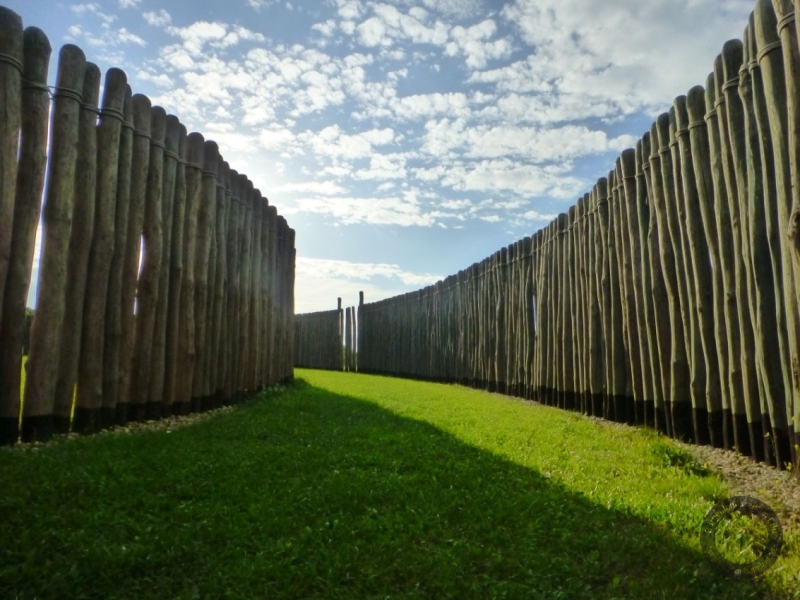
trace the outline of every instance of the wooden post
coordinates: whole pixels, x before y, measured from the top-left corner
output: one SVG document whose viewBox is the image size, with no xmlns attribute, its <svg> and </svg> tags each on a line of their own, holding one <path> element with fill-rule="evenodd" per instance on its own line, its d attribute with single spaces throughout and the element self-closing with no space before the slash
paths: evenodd
<svg viewBox="0 0 800 600">
<path fill-rule="evenodd" d="M 730 447 L 737 446 L 741 449 L 738 441 L 739 437 L 747 438 L 747 421 L 745 413 L 741 373 L 740 340 L 738 317 L 738 299 L 735 277 L 735 259 L 732 223 L 726 185 L 723 146 L 723 138 L 724 106 L 724 96 L 717 96 L 717 79 L 722 77 L 721 55 L 716 58 L 714 73 L 707 79 L 706 94 L 706 121 L 709 133 L 709 147 L 711 156 L 712 178 L 714 186 L 714 210 L 720 248 L 720 265 L 722 273 L 724 302 L 724 321 L 726 325 L 726 331 L 728 358 L 728 371 L 723 375 L 728 377 L 729 402 L 733 435 L 728 441 Z"/>
<path fill-rule="evenodd" d="M 269 267 L 269 247 L 270 243 L 269 234 L 270 225 L 269 220 L 269 204 L 267 198 L 262 198 L 261 221 L 260 230 L 261 234 L 260 249 L 260 271 L 259 275 L 260 281 L 260 312 L 259 351 L 258 362 L 256 366 L 258 384 L 264 386 L 269 385 L 267 366 L 272 359 L 270 352 L 269 342 L 271 302 L 270 295 L 270 281 L 272 274 Z"/>
<path fill-rule="evenodd" d="M 122 277 L 119 350 L 119 375 L 117 405 L 118 424 L 126 424 L 130 418 L 137 418 L 136 412 L 129 414 L 131 379 L 131 371 L 136 325 L 134 310 L 141 249 L 141 241 L 146 201 L 150 151 L 151 101 L 145 96 L 137 94 L 132 97 L 134 129 L 130 192 L 130 203 L 128 216 L 126 242 Z"/>
<path fill-rule="evenodd" d="M 707 110 L 704 87 L 696 86 L 689 91 L 687 99 L 688 126 L 692 164 L 697 196 L 696 207 L 703 230 L 705 245 L 711 258 L 711 274 L 703 273 L 703 266 L 696 264 L 697 288 L 706 287 L 711 280 L 712 305 L 708 311 L 713 317 L 713 341 L 705 339 L 708 376 L 708 400 L 710 440 L 711 446 L 730 448 L 732 437 L 732 425 L 730 421 L 730 383 L 727 374 L 729 370 L 728 340 L 725 330 L 723 264 L 715 214 L 715 203 L 721 200 L 716 196 L 712 171 L 711 138 L 719 135 L 705 122 Z M 705 256 L 702 250 L 696 252 L 695 261 L 702 260 Z M 719 396 L 715 396 L 714 387 L 715 378 L 719 383 Z M 698 222 L 695 214 L 693 222 Z"/>
<path fill-rule="evenodd" d="M 178 164 L 180 157 L 178 153 L 181 134 L 181 124 L 176 116 L 168 114 L 166 122 L 161 210 L 162 238 L 162 246 L 158 287 L 158 300 L 154 325 L 153 342 L 150 359 L 149 390 L 147 396 L 147 420 L 162 418 L 165 394 L 166 342 L 168 309 L 170 298 L 170 278 L 172 274 L 171 266 L 174 206 L 177 187 L 176 182 Z"/>
<path fill-rule="evenodd" d="M 601 225 L 599 212 L 601 193 L 605 192 L 605 180 L 598 180 L 590 195 L 589 250 L 588 268 L 589 284 L 589 339 L 590 369 L 589 374 L 591 402 L 589 409 L 592 416 L 602 416 L 603 399 L 605 392 L 605 355 L 603 318 L 604 300 L 602 293 L 602 262 L 603 258 Z"/>
<path fill-rule="evenodd" d="M 178 139 L 178 157 L 176 167 L 174 204 L 173 208 L 167 317 L 165 339 L 165 357 L 164 394 L 161 412 L 164 418 L 181 412 L 181 388 L 180 379 L 182 375 L 179 370 L 182 363 L 180 339 L 181 325 L 183 318 L 181 308 L 183 301 L 186 259 L 184 249 L 184 234 L 186 222 L 187 189 L 186 185 L 187 133 L 186 127 L 180 124 Z"/>
<path fill-rule="evenodd" d="M 658 222 L 661 264 L 669 303 L 669 317 L 671 336 L 670 375 L 669 392 L 666 405 L 669 435 L 681 439 L 692 435 L 691 415 L 690 376 L 686 353 L 686 338 L 689 325 L 688 315 L 684 322 L 683 313 L 689 309 L 681 310 L 681 279 L 683 275 L 682 261 L 678 261 L 677 255 L 683 250 L 678 236 L 677 213 L 675 205 L 672 157 L 669 146 L 669 114 L 663 113 L 651 129 L 651 136 L 653 152 L 651 156 L 654 202 Z"/>
<path fill-rule="evenodd" d="M 242 394 L 248 391 L 247 365 L 249 364 L 250 350 L 251 297 L 252 271 L 253 221 L 253 202 L 254 190 L 252 182 L 244 178 L 243 186 L 244 214 L 241 257 L 240 266 L 241 273 L 240 282 L 239 337 L 238 341 L 240 358 L 237 362 L 238 380 L 237 390 Z"/>
<path fill-rule="evenodd" d="M 35 317 L 32 325 L 23 410 L 22 441 L 45 441 L 54 434 L 52 416 L 56 380 L 58 371 L 65 308 L 64 301 L 68 255 L 74 200 L 74 182 L 77 153 L 76 144 L 82 98 L 77 90 L 82 90 L 86 62 L 84 54 L 78 47 L 68 44 L 61 48 L 51 124 L 50 143 L 39 280 Z"/>
<path fill-rule="evenodd" d="M 129 401 L 129 420 L 136 422 L 144 421 L 147 417 L 147 406 L 150 382 L 151 355 L 158 300 L 160 275 L 163 247 L 162 202 L 164 167 L 164 141 L 166 133 L 166 113 L 163 108 L 156 106 L 151 109 L 149 164 L 142 216 L 142 234 L 143 242 L 140 259 L 141 271 L 136 287 L 136 311 L 131 359 L 128 397 Z"/>
<path fill-rule="evenodd" d="M 79 120 L 75 190 L 72 225 L 68 253 L 64 319 L 61 337 L 62 343 L 55 389 L 53 422 L 56 433 L 64 434 L 69 432 L 81 345 L 83 312 L 87 283 L 87 273 L 95 221 L 96 186 L 98 150 L 97 135 L 97 125 L 99 90 L 101 74 L 99 68 L 94 63 L 86 63 L 82 95 L 83 100 Z M 125 80 L 123 75 L 122 84 L 116 91 L 124 93 Z"/>
<path fill-rule="evenodd" d="M 192 132 L 187 137 L 187 150 L 185 170 L 186 192 L 184 227 L 182 237 L 183 259 L 183 283 L 180 296 L 179 357 L 175 376 L 179 392 L 173 406 L 173 414 L 187 414 L 191 412 L 192 386 L 195 363 L 195 324 L 196 314 L 195 309 L 196 251 L 199 209 L 201 200 L 202 165 L 204 153 L 204 138 L 200 133 Z M 180 403 L 180 408 L 176 407 L 175 403 Z"/>
<path fill-rule="evenodd" d="M 4 7 L 0 7 L 0 83 L 0 162 L 0 318 L 3 314 L 4 292 L 10 262 L 14 219 L 18 162 L 19 138 L 21 129 L 23 57 L 23 27 L 22 20 L 18 14 Z M 75 91 L 79 96 L 81 87 L 76 87 Z"/>
<path fill-rule="evenodd" d="M 226 161 L 220 160 L 217 182 L 215 242 L 216 250 L 216 268 L 214 288 L 214 299 L 212 319 L 212 333 L 210 349 L 209 374 L 210 392 L 213 396 L 212 408 L 218 408 L 222 403 L 222 385 L 225 358 L 223 338 L 223 316 L 225 312 L 225 296 L 228 283 L 227 278 L 227 218 L 230 206 L 230 168 Z"/>
<path fill-rule="evenodd" d="M 572 317 L 572 303 L 574 266 L 571 248 L 571 240 L 575 219 L 574 205 L 564 216 L 563 225 L 559 238 L 560 252 L 560 272 L 559 277 L 561 289 L 560 300 L 561 300 L 560 319 L 562 326 L 561 340 L 562 352 L 562 382 L 560 392 L 560 406 L 567 410 L 573 410 L 575 405 L 575 394 L 576 390 L 574 376 L 576 365 L 573 355 L 574 343 L 573 335 L 574 321 Z"/>
<path fill-rule="evenodd" d="M 621 156 L 615 162 L 614 178 L 615 184 L 612 206 L 615 224 L 615 254 L 617 269 L 618 287 L 621 324 L 620 335 L 622 366 L 620 372 L 626 377 L 615 402 L 615 417 L 617 421 L 633 424 L 635 412 L 634 402 L 636 397 L 641 398 L 642 379 L 641 374 L 641 365 L 638 355 L 638 338 L 635 328 L 635 304 L 632 288 L 632 277 L 628 244 L 629 233 L 628 231 L 624 179 Z"/>
<path fill-rule="evenodd" d="M 106 234 L 111 233 L 108 243 L 113 247 L 108 274 L 108 286 L 104 315 L 86 315 L 88 306 L 84 309 L 85 321 L 85 344 L 89 354 L 84 354 L 79 368 L 78 405 L 93 406 L 96 401 L 87 398 L 93 395 L 101 401 L 100 418 L 102 428 L 126 421 L 126 405 L 116 406 L 119 395 L 119 365 L 122 319 L 122 286 L 127 240 L 132 170 L 133 142 L 133 111 L 132 92 L 130 86 L 126 85 L 123 109 L 123 120 L 120 138 L 116 203 L 108 207 L 98 207 L 98 214 L 107 208 L 110 212 L 109 218 L 113 218 L 113 231 L 109 233 L 106 222 L 98 223 L 98 228 Z M 102 324 L 95 323 L 102 319 Z M 95 353 L 98 359 L 93 360 Z"/>
<path fill-rule="evenodd" d="M 739 79 L 738 74 L 743 58 L 743 46 L 740 40 L 731 40 L 723 46 L 721 76 L 717 80 L 717 90 L 718 98 L 724 97 L 725 101 L 721 106 L 720 123 L 725 175 L 733 233 L 734 252 L 738 260 L 734 261 L 736 288 L 738 297 L 739 349 L 739 359 L 747 420 L 747 435 L 742 435 L 737 441 L 739 451 L 754 458 L 762 446 L 756 432 L 760 430 L 759 384 L 756 369 L 755 345 L 752 324 L 752 304 L 748 266 L 742 258 L 749 255 L 749 244 L 743 233 L 747 227 L 746 214 L 742 212 L 741 194 L 746 194 L 746 159 L 744 147 L 744 117 L 742 104 L 738 94 Z"/>
<path fill-rule="evenodd" d="M 628 345 L 632 360 L 635 385 L 633 390 L 634 394 L 634 406 L 629 406 L 628 423 L 644 424 L 644 407 L 646 400 L 651 399 L 652 379 L 645 313 L 645 300 L 642 273 L 642 249 L 643 242 L 640 230 L 636 164 L 636 150 L 628 149 L 623 151 L 620 157 L 620 172 L 622 179 L 622 201 L 621 214 L 625 223 L 625 234 L 624 238 L 626 266 L 625 270 L 628 313 Z"/>
<path fill-rule="evenodd" d="M 253 243 L 251 272 L 251 327 L 250 360 L 248 364 L 250 385 L 251 389 L 257 389 L 260 384 L 258 373 L 258 366 L 260 362 L 261 344 L 261 327 L 262 315 L 261 292 L 262 229 L 263 225 L 263 200 L 260 190 L 255 190 L 253 206 Z"/>
<path fill-rule="evenodd" d="M 199 203 L 196 240 L 194 317 L 195 323 L 195 362 L 193 372 L 193 382 L 190 386 L 191 390 L 192 412 L 200 412 L 207 407 L 207 391 L 205 386 L 207 346 L 208 316 L 208 298 L 211 242 L 214 234 L 214 221 L 216 213 L 216 185 L 219 156 L 218 146 L 215 142 L 208 140 L 204 144 L 202 170 L 202 179 L 199 192 Z"/>
<path fill-rule="evenodd" d="M 789 155 L 792 199 L 788 223 L 783 236 L 787 238 L 789 251 L 785 260 L 792 260 L 795 284 L 795 293 L 800 295 L 800 127 L 800 50 L 797 45 L 800 35 L 800 24 L 796 18 L 797 3 L 790 0 L 772 0 L 779 21 L 778 28 L 781 37 L 786 78 L 786 90 L 788 122 L 788 139 L 784 141 L 789 147 Z M 800 478 L 800 392 L 800 364 L 800 346 L 797 354 L 793 355 L 792 372 L 793 405 L 791 444 L 796 475 Z M 793 21 L 796 27 L 790 27 Z"/>
<path fill-rule="evenodd" d="M 51 51 L 49 40 L 39 28 L 29 27 L 24 31 L 24 60 L 22 98 L 21 130 L 13 222 L 9 264 L 0 328 L 0 382 L 0 445 L 11 445 L 18 439 L 21 402 L 20 394 L 23 342 L 25 337 L 26 305 L 31 276 L 36 230 L 41 210 L 41 201 L 47 163 L 46 150 L 50 102 L 46 83 Z"/>
<path fill-rule="evenodd" d="M 699 398 L 694 398 L 693 417 L 695 442 L 702 445 L 709 444 L 718 447 L 722 447 L 722 403 L 719 366 L 717 365 L 714 320 L 714 275 L 709 257 L 714 255 L 709 246 L 701 212 L 698 180 L 695 170 L 691 141 L 690 119 L 687 107 L 687 97 L 679 96 L 674 103 L 679 151 L 678 156 L 681 164 L 683 195 L 686 216 L 682 224 L 682 236 L 688 240 L 689 256 L 685 258 L 693 266 L 690 270 L 693 279 L 689 288 L 693 294 L 693 302 L 696 324 L 691 357 L 692 363 L 703 361 L 702 373 L 705 386 Z M 695 122 L 705 130 L 705 123 L 700 116 L 700 120 Z M 696 377 L 701 370 L 695 366 L 694 371 Z M 710 177 L 704 183 L 711 184 Z"/>
<path fill-rule="evenodd" d="M 337 359 L 336 370 L 344 370 L 343 347 L 344 339 L 342 305 L 342 300 L 340 296 L 337 300 L 337 317 L 338 321 L 337 330 L 338 334 L 337 347 Z"/>
<path fill-rule="evenodd" d="M 112 424 L 114 419 L 102 412 L 103 398 L 103 375 L 105 324 L 112 258 L 115 252 L 115 207 L 118 201 L 121 165 L 121 143 L 126 100 L 130 102 L 130 91 L 125 73 L 118 69 L 110 69 L 106 74 L 104 89 L 103 106 L 97 131 L 97 184 L 93 210 L 93 237 L 84 232 L 90 245 L 87 258 L 88 266 L 85 281 L 85 296 L 80 307 L 81 314 L 71 317 L 76 325 L 82 325 L 82 329 L 75 329 L 75 335 L 81 336 L 80 344 L 73 347 L 78 383 L 73 428 L 77 432 L 91 432 Z M 65 430 L 69 420 L 73 393 L 71 381 L 68 389 L 62 391 L 61 420 Z M 87 190 L 78 194 L 94 197 L 94 192 Z M 87 126 L 94 128 L 93 117 Z"/>
<path fill-rule="evenodd" d="M 786 74 L 784 67 L 785 46 L 781 41 L 782 36 L 791 37 L 791 27 L 778 28 L 778 18 L 770 0 L 757 0 L 755 10 L 755 36 L 757 47 L 757 58 L 763 80 L 775 170 L 776 198 L 768 200 L 767 210 L 773 214 L 767 224 L 775 274 L 776 295 L 784 310 L 777 310 L 778 330 L 784 332 L 786 348 L 782 355 L 786 365 L 784 380 L 786 392 L 786 402 L 782 422 L 787 423 L 781 430 L 781 418 L 776 418 L 772 425 L 778 465 L 784 467 L 787 462 L 798 463 L 792 437 L 793 405 L 800 405 L 800 373 L 791 367 L 800 363 L 800 325 L 796 276 L 794 271 L 789 238 L 783 233 L 788 231 L 792 200 L 790 154 L 790 144 L 786 142 L 789 135 Z"/>
<path fill-rule="evenodd" d="M 785 328 L 779 329 L 778 313 L 784 312 L 780 289 L 776 290 L 775 280 L 781 276 L 780 249 L 777 235 L 770 245 L 769 233 L 777 228 L 777 210 L 775 172 L 762 74 L 757 61 L 754 14 L 751 13 L 749 24 L 745 32 L 744 62 L 740 71 L 740 93 L 745 111 L 746 158 L 747 194 L 742 198 L 745 202 L 743 207 L 748 217 L 748 229 L 745 233 L 748 238 L 752 265 L 749 269 L 754 287 L 755 345 L 761 384 L 760 402 L 761 442 L 758 452 L 765 462 L 773 466 L 780 463 L 774 443 L 777 439 L 774 424 L 778 424 L 778 430 L 785 430 L 785 408 L 790 388 L 787 384 L 790 380 L 788 346 Z M 776 350 L 786 360 L 773 360 Z M 767 224 L 774 219 L 775 225 Z"/>
<path fill-rule="evenodd" d="M 643 309 L 650 367 L 650 392 L 646 397 L 643 408 L 642 423 L 651 428 L 656 428 L 655 411 L 657 405 L 663 410 L 665 400 L 662 370 L 667 360 L 661 353 L 661 335 L 667 336 L 668 326 L 663 332 L 659 331 L 656 315 L 656 303 L 667 305 L 664 292 L 658 299 L 654 298 L 657 289 L 661 292 L 665 291 L 657 247 L 658 233 L 651 207 L 652 203 L 650 189 L 650 133 L 646 132 L 636 146 L 635 152 L 636 168 L 636 196 L 641 260 Z M 669 310 L 665 307 L 662 312 L 666 314 Z"/>
</svg>

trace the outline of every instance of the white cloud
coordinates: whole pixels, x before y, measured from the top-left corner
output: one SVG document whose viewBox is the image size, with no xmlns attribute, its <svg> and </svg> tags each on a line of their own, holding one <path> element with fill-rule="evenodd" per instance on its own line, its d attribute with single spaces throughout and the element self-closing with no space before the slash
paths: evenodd
<svg viewBox="0 0 800 600">
<path fill-rule="evenodd" d="M 318 23 L 312 25 L 312 30 L 319 31 L 323 36 L 328 37 L 332 36 L 336 28 L 336 22 L 332 19 L 328 19 L 327 21 Z"/>
<path fill-rule="evenodd" d="M 336 0 L 338 8 L 338 15 L 346 20 L 352 21 L 359 18 L 363 11 L 363 6 L 359 0 Z"/>
<path fill-rule="evenodd" d="M 132 43 L 143 47 L 147 45 L 144 39 L 130 32 L 124 27 L 117 31 L 115 35 L 118 40 L 123 43 Z"/>
<path fill-rule="evenodd" d="M 138 6 L 141 2 L 141 0 L 118 0 L 118 4 L 121 9 L 133 8 Z"/>
<path fill-rule="evenodd" d="M 631 109 L 652 111 L 669 103 L 674 96 L 703 81 L 722 42 L 734 32 L 741 36 L 741 15 L 746 14 L 743 0 L 732 0 L 723 7 L 717 0 L 621 0 L 611 3 L 600 0 L 516 0 L 504 7 L 500 13 L 530 47 L 530 54 L 526 59 L 494 73 L 474 77 L 475 81 L 495 81 L 500 87 L 513 91 L 549 91 L 560 96 L 584 98 L 590 104 L 605 103 L 607 113 L 630 114 Z"/>
<path fill-rule="evenodd" d="M 296 263 L 295 309 L 297 314 L 335 308 L 337 298 L 342 297 L 344 307 L 357 305 L 359 292 L 364 292 L 365 302 L 374 302 L 434 283 L 444 278 L 436 274 L 410 272 L 395 264 L 367 263 L 298 257 Z"/>
<path fill-rule="evenodd" d="M 160 9 L 158 12 L 150 11 L 143 13 L 143 17 L 150 26 L 163 27 L 171 23 L 171 16 L 165 9 Z"/>
<path fill-rule="evenodd" d="M 223 49 L 237 44 L 241 41 L 251 41 L 262 42 L 266 40 L 263 35 L 237 25 L 230 25 L 218 22 L 198 21 L 186 27 L 177 27 L 171 26 L 167 28 L 167 32 L 183 40 L 183 46 L 190 55 L 198 55 L 202 53 L 204 47 L 207 43 L 214 48 Z"/>
<path fill-rule="evenodd" d="M 554 220 L 559 216 L 556 214 L 549 214 L 541 213 L 535 210 L 531 210 L 526 212 L 522 215 L 525 219 L 533 221 L 544 221 L 548 222 Z"/>
<path fill-rule="evenodd" d="M 289 183 L 278 186 L 271 189 L 272 193 L 295 192 L 299 192 L 323 195 L 335 195 L 343 193 L 347 191 L 340 185 L 331 181 L 307 181 L 303 182 Z"/>
<path fill-rule="evenodd" d="M 406 197 L 327 197 L 321 198 L 317 197 L 303 198 L 296 201 L 294 207 L 283 210 L 288 214 L 297 212 L 329 215 L 338 223 L 346 225 L 357 224 L 411 226 L 429 227 L 435 224 L 436 220 L 429 214 L 425 214 L 418 202 L 412 202 Z"/>
<path fill-rule="evenodd" d="M 252 8 L 258 11 L 265 7 L 275 4 L 278 0 L 247 0 L 247 4 Z"/>
<path fill-rule="evenodd" d="M 517 157 L 538 163 L 556 161 L 611 151 L 620 151 L 635 144 L 636 138 L 626 135 L 610 139 L 604 131 L 592 130 L 585 126 L 570 125 L 554 128 L 523 127 L 508 125 L 469 125 L 465 119 L 440 119 L 427 122 L 422 150 L 436 157 L 453 156 L 456 151 L 467 158 L 486 158 Z"/>
<path fill-rule="evenodd" d="M 100 6 L 96 3 L 87 3 L 85 4 L 70 5 L 70 9 L 75 13 L 82 16 L 88 14 L 92 14 L 98 18 L 107 26 L 117 20 L 117 16 L 107 14 L 101 11 Z"/>
<path fill-rule="evenodd" d="M 506 38 L 490 41 L 497 30 L 496 23 L 491 19 L 487 19 L 479 23 L 467 28 L 460 26 L 454 27 L 450 33 L 453 40 L 446 45 L 444 54 L 455 56 L 460 53 L 466 55 L 466 65 L 473 69 L 483 68 L 489 60 L 495 60 L 509 56 L 513 48 L 511 42 Z"/>
</svg>

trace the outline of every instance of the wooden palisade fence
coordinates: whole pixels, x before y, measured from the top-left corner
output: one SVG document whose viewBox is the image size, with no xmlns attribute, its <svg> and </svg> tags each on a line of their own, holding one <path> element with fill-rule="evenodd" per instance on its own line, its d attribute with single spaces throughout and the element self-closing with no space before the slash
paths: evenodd
<svg viewBox="0 0 800 600">
<path fill-rule="evenodd" d="M 142 94 L 133 95 L 123 70 L 111 69 L 105 75 L 102 103 L 98 97 L 102 74 L 74 44 L 60 50 L 56 86 L 46 86 L 51 47 L 43 31 L 31 26 L 24 30 L 18 14 L 0 6 L 0 354 L 0 444 L 47 439 L 54 433 L 90 433 L 113 425 L 208 409 L 233 401 L 250 390 L 292 378 L 294 231 L 245 176 L 234 171 L 221 157 L 216 143 L 193 133 Z M 37 302 L 30 334 L 24 391 L 20 391 L 28 289 L 31 279 L 36 229 L 42 211 L 43 219 Z"/>
<path fill-rule="evenodd" d="M 342 299 L 337 298 L 337 309 L 295 315 L 294 326 L 294 365 L 298 367 L 335 370 L 355 371 L 357 362 L 356 333 L 357 324 L 355 307 L 342 308 Z M 361 297 L 363 302 L 363 291 Z"/>
<path fill-rule="evenodd" d="M 758 0 L 741 40 L 726 42 L 705 84 L 676 99 L 670 111 L 659 116 L 633 149 L 624 150 L 606 177 L 544 229 L 425 289 L 359 307 L 359 371 L 467 384 L 505 392 L 621 422 L 645 424 L 676 438 L 733 449 L 772 465 L 797 467 L 800 424 L 800 61 L 795 0 Z"/>
</svg>

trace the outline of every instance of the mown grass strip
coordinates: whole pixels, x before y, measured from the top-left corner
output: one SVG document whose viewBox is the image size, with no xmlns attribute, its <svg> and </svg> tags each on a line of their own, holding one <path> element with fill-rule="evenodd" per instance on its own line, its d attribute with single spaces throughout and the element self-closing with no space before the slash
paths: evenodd
<svg viewBox="0 0 800 600">
<path fill-rule="evenodd" d="M 178 430 L 60 440 L 42 447 L 1 449 L 0 464 L 0 598 L 730 598 L 797 597 L 797 544 L 791 545 L 767 577 L 757 582 L 731 580 L 713 572 L 700 554 L 697 541 L 699 524 L 714 500 L 726 496 L 723 484 L 683 457 L 671 444 L 645 431 L 604 428 L 577 415 L 457 387 L 350 374 L 298 370 L 299 383 L 279 394 L 270 394 L 221 416 Z"/>
</svg>

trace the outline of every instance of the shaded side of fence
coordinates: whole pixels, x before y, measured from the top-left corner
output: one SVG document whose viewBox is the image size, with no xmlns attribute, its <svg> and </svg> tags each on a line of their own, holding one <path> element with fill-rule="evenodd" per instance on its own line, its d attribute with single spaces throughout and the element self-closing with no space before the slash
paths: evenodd
<svg viewBox="0 0 800 600">
<path fill-rule="evenodd" d="M 337 298 L 337 309 L 294 315 L 294 367 L 352 371 L 357 371 L 357 313 L 355 307 L 342 308 L 342 298 Z"/>
<path fill-rule="evenodd" d="M 359 307 L 359 370 L 465 384 L 541 400 L 548 404 L 622 422 L 648 425 L 676 438 L 738 450 L 756 460 L 783 467 L 797 463 L 800 423 L 800 62 L 795 5 L 789 0 L 759 0 L 741 40 L 727 41 L 705 83 L 676 98 L 670 112 L 661 114 L 633 149 L 624 150 L 611 171 L 569 209 L 542 230 L 425 289 Z"/>
<path fill-rule="evenodd" d="M 0 382 L 0 444 L 47 439 L 55 433 L 90 433 L 113 425 L 209 409 L 233 401 L 256 388 L 292 378 L 293 345 L 294 232 L 247 177 L 230 168 L 215 143 L 187 130 L 181 123 L 143 95 L 132 93 L 124 72 L 114 68 L 105 73 L 102 102 L 99 96 L 101 73 L 74 44 L 60 48 L 56 86 L 46 85 L 52 48 L 44 32 L 32 26 L 24 30 L 19 15 L 0 6 Z M 31 281 L 36 229 L 43 215 L 37 299 L 28 341 L 26 323 L 26 301 Z M 23 374 L 23 349 L 28 356 Z"/>
</svg>

